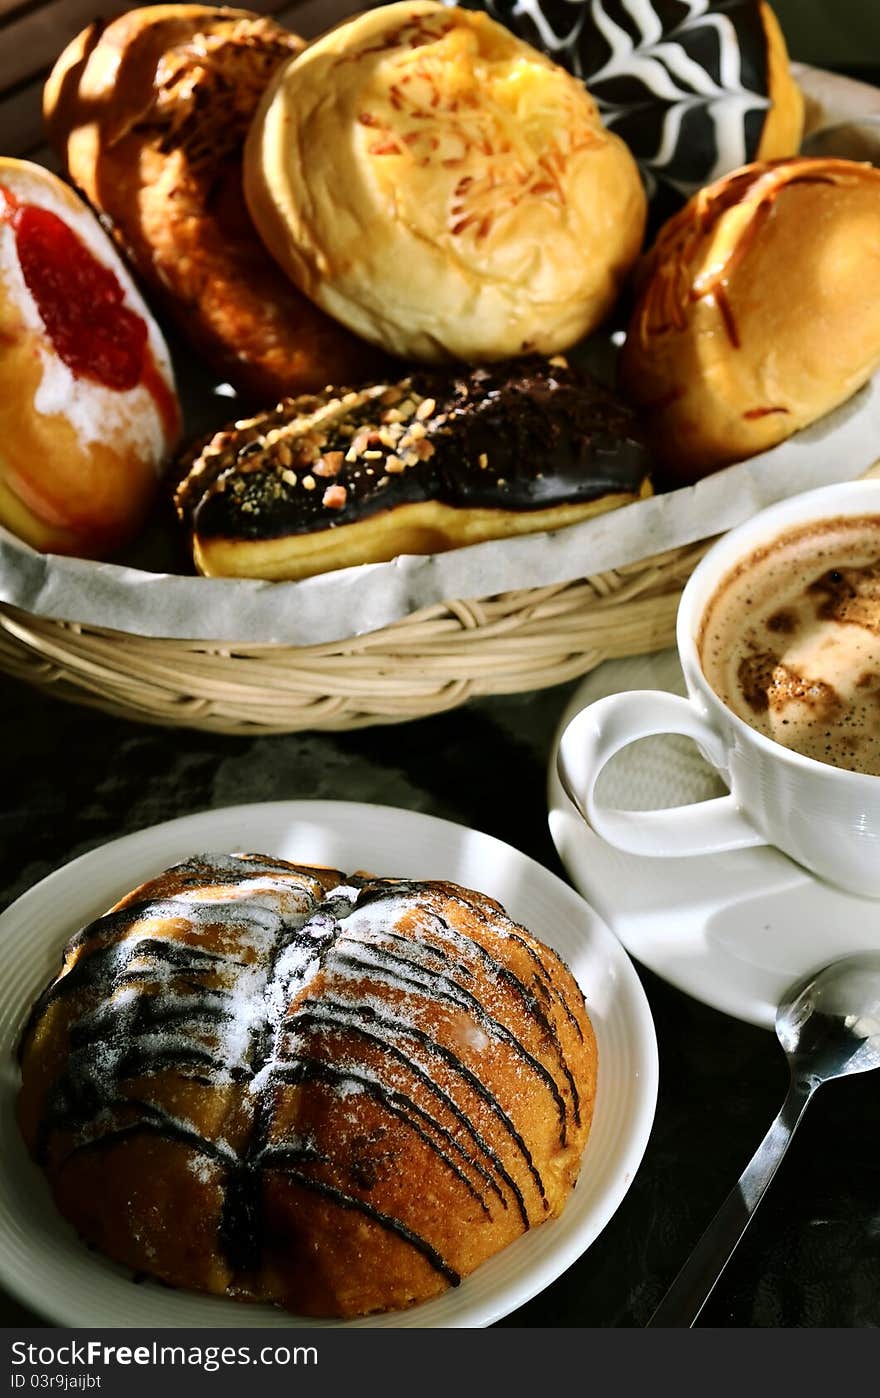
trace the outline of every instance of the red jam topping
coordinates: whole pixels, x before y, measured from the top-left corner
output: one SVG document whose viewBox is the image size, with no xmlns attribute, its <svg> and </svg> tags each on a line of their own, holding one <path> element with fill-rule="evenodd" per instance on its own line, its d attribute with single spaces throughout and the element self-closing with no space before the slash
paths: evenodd
<svg viewBox="0 0 880 1398">
<path fill-rule="evenodd" d="M 14 227 L 17 252 L 24 280 L 33 298 L 55 352 L 75 376 L 89 378 L 120 392 L 134 388 L 141 381 L 147 345 L 147 326 L 143 318 L 124 305 L 124 292 L 113 272 L 101 263 L 66 223 L 51 211 L 19 201 L 10 191 L 2 189 L 6 209 L 0 203 L 0 214 Z"/>
</svg>

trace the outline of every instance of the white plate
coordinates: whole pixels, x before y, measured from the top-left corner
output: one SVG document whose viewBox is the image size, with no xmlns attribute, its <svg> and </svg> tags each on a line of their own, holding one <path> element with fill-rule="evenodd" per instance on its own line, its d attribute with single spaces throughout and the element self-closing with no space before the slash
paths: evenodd
<svg viewBox="0 0 880 1398">
<path fill-rule="evenodd" d="M 757 1025 L 772 1027 L 777 1003 L 786 987 L 834 958 L 865 949 L 880 949 L 880 900 L 863 899 L 832 888 L 774 849 L 763 847 L 718 855 L 671 859 L 626 855 L 604 842 L 587 827 L 563 791 L 556 772 L 558 742 L 566 723 L 581 707 L 609 694 L 629 689 L 663 689 L 683 695 L 686 688 L 675 650 L 603 664 L 580 685 L 566 710 L 553 746 L 548 781 L 551 835 L 571 879 L 634 956 L 667 981 L 710 1006 Z M 646 809 L 693 802 L 723 794 L 726 788 L 687 738 L 667 736 L 641 740 L 615 756 L 600 778 L 603 801 L 623 808 Z"/>
<path fill-rule="evenodd" d="M 270 1307 L 258 1307 L 130 1281 L 129 1273 L 86 1249 L 54 1210 L 43 1176 L 28 1158 L 13 1119 L 18 1077 L 12 1054 L 31 1002 L 56 969 L 62 945 L 72 932 L 113 904 L 125 892 L 174 862 L 199 852 L 246 850 L 352 870 L 365 867 L 378 874 L 449 879 L 486 892 L 565 958 L 584 991 L 598 1043 L 599 1078 L 594 1120 L 578 1185 L 561 1218 L 528 1233 L 446 1294 L 411 1310 L 349 1323 L 363 1327 L 484 1327 L 523 1304 L 558 1277 L 591 1244 L 619 1206 L 641 1161 L 653 1121 L 658 1073 L 656 1040 L 649 1006 L 635 971 L 616 939 L 575 892 L 539 864 L 495 838 L 408 810 L 352 803 L 299 801 L 268 803 L 217 810 L 169 822 L 117 840 L 68 864 L 21 897 L 0 919 L 0 1141 L 0 1281 L 26 1303 L 62 1326 L 315 1326 Z"/>
</svg>

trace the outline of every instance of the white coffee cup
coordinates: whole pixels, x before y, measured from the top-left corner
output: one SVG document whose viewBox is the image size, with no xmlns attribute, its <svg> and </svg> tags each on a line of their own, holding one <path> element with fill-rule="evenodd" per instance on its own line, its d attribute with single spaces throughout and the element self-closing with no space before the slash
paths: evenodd
<svg viewBox="0 0 880 1398">
<path fill-rule="evenodd" d="M 880 515 L 880 480 L 864 480 L 810 491 L 770 507 L 720 539 L 697 566 L 682 595 L 677 618 L 677 646 L 689 697 L 683 698 L 661 691 L 632 691 L 606 697 L 578 712 L 566 728 L 559 747 L 559 773 L 563 786 L 590 826 L 606 841 L 626 852 L 654 857 L 700 855 L 771 843 L 824 879 L 858 894 L 880 898 L 880 777 L 847 771 L 803 756 L 760 734 L 725 706 L 705 679 L 698 654 L 698 637 L 704 613 L 718 586 L 737 564 L 790 529 L 816 521 L 852 516 Z M 596 779 L 615 752 L 641 737 L 670 733 L 691 737 L 728 786 L 731 794 L 714 800 L 656 811 L 628 812 L 607 807 L 596 800 Z"/>
</svg>

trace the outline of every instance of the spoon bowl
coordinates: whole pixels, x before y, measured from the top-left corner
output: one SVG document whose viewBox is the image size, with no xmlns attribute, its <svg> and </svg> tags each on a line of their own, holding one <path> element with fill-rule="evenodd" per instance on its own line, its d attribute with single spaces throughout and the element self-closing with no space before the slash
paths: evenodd
<svg viewBox="0 0 880 1398">
<path fill-rule="evenodd" d="M 776 1034 L 789 1060 L 793 1078 L 806 1077 L 814 1088 L 833 1078 L 869 1071 L 880 1066 L 880 956 L 880 952 L 849 957 L 825 967 L 788 993 L 778 1009 L 775 1022 Z"/>
</svg>

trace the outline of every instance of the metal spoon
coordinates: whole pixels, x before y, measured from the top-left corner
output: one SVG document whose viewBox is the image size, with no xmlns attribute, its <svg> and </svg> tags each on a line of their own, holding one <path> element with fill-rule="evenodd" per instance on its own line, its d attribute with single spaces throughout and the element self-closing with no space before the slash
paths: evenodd
<svg viewBox="0 0 880 1398">
<path fill-rule="evenodd" d="M 826 1081 L 880 1067 L 880 952 L 859 954 L 837 961 L 789 990 L 778 1009 L 775 1022 L 776 1033 L 789 1061 L 791 1076 L 790 1087 L 779 1113 L 739 1181 L 720 1208 L 647 1325 L 658 1327 L 689 1327 L 694 1324 L 736 1248 L 778 1168 L 804 1112 L 816 1090 Z"/>
</svg>

